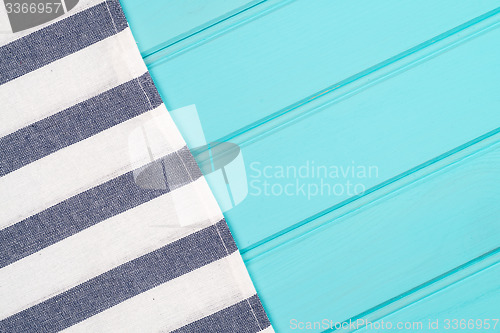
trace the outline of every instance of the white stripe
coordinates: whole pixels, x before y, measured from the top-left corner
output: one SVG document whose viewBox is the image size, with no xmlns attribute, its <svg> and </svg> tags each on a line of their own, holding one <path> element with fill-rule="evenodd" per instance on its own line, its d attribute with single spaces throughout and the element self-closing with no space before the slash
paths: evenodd
<svg viewBox="0 0 500 333">
<path fill-rule="evenodd" d="M 4 34 L 0 34 L 0 46 L 2 46 L 25 36 L 43 28 L 54 23 L 84 10 L 88 8 L 98 4 L 104 2 L 103 0 L 80 0 L 78 4 L 67 14 L 61 16 L 51 21 L 37 26 L 32 28 L 15 33 Z"/>
<path fill-rule="evenodd" d="M 0 269 L 0 319 L 7 317 L 65 291 L 115 267 L 161 247 L 173 241 L 216 223 L 222 219 L 222 214 L 214 202 L 204 200 L 211 195 L 205 180 L 201 178 L 192 183 L 97 224 L 40 251 Z M 186 212 L 185 203 L 189 199 L 190 210 Z"/>
<path fill-rule="evenodd" d="M 148 332 L 171 331 L 224 309 L 254 295 L 255 291 L 238 252 L 196 270 L 132 298 L 75 325 L 63 331 L 67 332 Z"/>
<path fill-rule="evenodd" d="M 10 24 L 9 18 L 8 17 L 6 8 L 4 5 L 0 5 L 0 36 L 2 36 L 4 34 L 12 34 L 12 30 Z"/>
<path fill-rule="evenodd" d="M 4 136 L 26 126 L 56 113 L 142 75 L 148 70 L 142 61 L 137 61 L 140 57 L 129 27 L 118 34 L 108 38 L 41 68 L 26 74 L 16 80 L 12 80 L 0 86 L 0 111 L 2 118 L 0 125 L 0 137 Z"/>
<path fill-rule="evenodd" d="M 66 199 L 147 163 L 152 160 L 149 154 L 151 150 L 155 159 L 182 148 L 185 144 L 170 117 L 163 103 L 156 109 L 136 117 L 38 160 L 0 178 L 0 229 L 7 227 Z M 148 148 L 144 139 L 143 132 L 147 134 Z"/>
<path fill-rule="evenodd" d="M 268 333 L 273 333 L 275 332 L 272 327 L 273 326 L 270 326 L 265 329 L 259 332 Z"/>
</svg>

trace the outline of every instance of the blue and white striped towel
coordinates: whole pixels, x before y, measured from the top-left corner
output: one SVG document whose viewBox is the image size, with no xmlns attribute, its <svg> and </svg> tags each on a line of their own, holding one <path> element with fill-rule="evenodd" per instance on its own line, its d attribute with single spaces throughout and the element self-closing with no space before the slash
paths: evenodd
<svg viewBox="0 0 500 333">
<path fill-rule="evenodd" d="M 0 332 L 50 332 L 62 330 L 80 332 L 273 332 L 271 327 L 222 215 L 198 167 L 168 113 L 142 60 L 118 1 L 84 0 L 70 15 L 26 32 L 0 36 Z"/>
</svg>

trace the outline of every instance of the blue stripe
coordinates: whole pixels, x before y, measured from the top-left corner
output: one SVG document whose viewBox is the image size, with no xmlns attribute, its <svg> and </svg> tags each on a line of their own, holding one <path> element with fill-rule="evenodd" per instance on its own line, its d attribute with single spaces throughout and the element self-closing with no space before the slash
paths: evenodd
<svg viewBox="0 0 500 333">
<path fill-rule="evenodd" d="M 201 173 L 194 159 L 188 149 L 184 148 L 175 153 L 170 154 L 139 169 L 129 172 L 70 198 L 39 213 L 31 216 L 15 224 L 0 230 L 0 268 L 8 265 L 89 227 L 167 193 L 177 188 L 187 184 L 200 177 Z M 178 168 L 179 165 L 185 165 L 185 168 Z M 151 184 L 155 185 L 152 189 Z"/>
<path fill-rule="evenodd" d="M 237 250 L 224 219 L 216 224 L 194 233 L 159 249 L 128 262 L 45 301 L 0 321 L 0 332 L 52 332 L 62 330 L 118 304 L 128 299 L 217 260 L 223 258 Z"/>
<path fill-rule="evenodd" d="M 253 296 L 234 305 L 173 331 L 171 333 L 190 333 L 194 332 L 215 333 L 231 333 L 235 332 L 244 333 L 256 333 L 270 326 L 269 320 L 257 295 Z"/>
<path fill-rule="evenodd" d="M 5 175 L 63 148 L 78 142 L 159 106 L 162 102 L 148 72 L 140 77 L 120 85 L 90 99 L 80 103 L 21 129 L 0 139 L 0 177 Z"/>
<path fill-rule="evenodd" d="M 0 48 L 0 85 L 5 83 L 44 66 L 124 30 L 128 25 L 118 0 L 109 0 L 57 22 L 10 43 Z"/>
</svg>

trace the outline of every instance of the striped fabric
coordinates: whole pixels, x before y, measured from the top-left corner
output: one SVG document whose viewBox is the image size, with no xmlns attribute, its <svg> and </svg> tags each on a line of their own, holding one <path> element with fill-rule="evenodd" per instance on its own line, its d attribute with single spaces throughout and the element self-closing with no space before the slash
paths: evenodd
<svg viewBox="0 0 500 333">
<path fill-rule="evenodd" d="M 26 32 L 0 36 L 0 332 L 52 332 L 57 331 L 98 332 L 273 332 L 224 219 L 197 165 L 170 117 L 141 58 L 118 1 L 86 0 L 81 2 L 70 15 Z"/>
</svg>

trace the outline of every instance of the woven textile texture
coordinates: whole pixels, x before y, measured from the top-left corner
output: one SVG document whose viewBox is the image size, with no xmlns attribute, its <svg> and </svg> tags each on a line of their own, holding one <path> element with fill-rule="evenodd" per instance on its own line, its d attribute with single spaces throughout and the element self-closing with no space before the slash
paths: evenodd
<svg viewBox="0 0 500 333">
<path fill-rule="evenodd" d="M 84 0 L 70 13 L 54 21 L 21 33 L 0 36 L 0 332 L 53 332 L 57 331 L 94 332 L 268 332 L 273 331 L 221 212 L 202 174 L 166 109 L 143 62 L 118 1 Z"/>
</svg>

